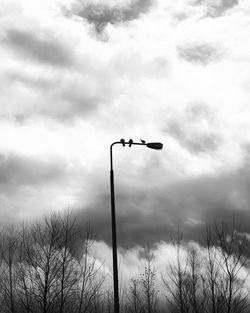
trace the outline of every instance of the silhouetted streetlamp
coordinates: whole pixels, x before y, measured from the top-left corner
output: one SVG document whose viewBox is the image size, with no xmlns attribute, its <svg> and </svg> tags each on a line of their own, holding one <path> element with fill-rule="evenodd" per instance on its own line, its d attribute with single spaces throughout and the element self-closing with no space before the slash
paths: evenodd
<svg viewBox="0 0 250 313">
<path fill-rule="evenodd" d="M 114 313 L 119 313 L 119 292 L 118 277 L 117 254 L 117 248 L 116 229 L 116 225 L 115 204 L 115 200 L 114 181 L 113 158 L 112 150 L 113 146 L 117 144 L 121 144 L 124 146 L 128 145 L 130 147 L 133 145 L 142 145 L 152 149 L 159 150 L 163 149 L 163 144 L 159 142 L 155 142 L 147 143 L 143 140 L 142 139 L 140 143 L 133 142 L 132 138 L 127 142 L 126 143 L 124 139 L 120 139 L 122 140 L 115 142 L 111 144 L 110 149 L 110 180 L 111 202 L 111 211 L 112 233 L 112 240 L 113 262 L 113 277 L 114 299 Z"/>
</svg>

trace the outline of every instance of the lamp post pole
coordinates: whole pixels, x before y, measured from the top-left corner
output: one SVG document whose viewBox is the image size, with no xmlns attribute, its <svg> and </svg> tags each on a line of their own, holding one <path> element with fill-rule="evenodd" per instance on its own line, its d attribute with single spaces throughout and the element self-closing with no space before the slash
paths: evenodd
<svg viewBox="0 0 250 313">
<path fill-rule="evenodd" d="M 114 142 L 110 147 L 110 183 L 111 203 L 111 213 L 112 233 L 112 241 L 113 261 L 113 278 L 114 298 L 114 313 L 119 313 L 119 293 L 118 276 L 117 255 L 117 249 L 116 228 L 116 223 L 115 204 L 115 200 L 114 181 L 113 160 L 112 149 L 115 144 L 120 143 L 118 142 Z"/>
<path fill-rule="evenodd" d="M 119 140 L 121 141 L 117 141 L 111 144 L 110 149 L 110 182 L 111 204 L 111 214 L 112 236 L 112 241 L 113 263 L 113 277 L 114 299 L 114 313 L 119 313 L 119 291 L 118 276 L 117 253 L 117 245 L 116 228 L 116 224 L 115 201 L 114 178 L 113 161 L 113 146 L 117 144 L 122 144 L 123 146 L 127 145 L 130 147 L 133 145 L 143 145 L 148 147 L 149 148 L 158 150 L 162 149 L 163 145 L 159 142 L 147 143 L 144 140 L 140 143 L 134 143 L 132 139 L 131 139 L 127 142 L 126 143 L 124 139 Z"/>
</svg>

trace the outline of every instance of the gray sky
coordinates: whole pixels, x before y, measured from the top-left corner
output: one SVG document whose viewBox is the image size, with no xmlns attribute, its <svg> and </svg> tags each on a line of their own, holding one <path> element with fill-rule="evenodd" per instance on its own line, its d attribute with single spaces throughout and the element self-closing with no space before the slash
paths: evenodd
<svg viewBox="0 0 250 313">
<path fill-rule="evenodd" d="M 198 231 L 205 222 L 222 219 L 229 220 L 235 213 L 245 231 L 250 231 L 248 223 L 250 217 L 249 202 L 250 175 L 249 171 L 250 115 L 250 56 L 250 5 L 248 0 L 81 0 L 1 0 L 0 20 L 0 211 L 2 223 L 17 222 L 34 219 L 51 212 L 72 208 L 83 224 L 89 219 L 93 221 L 98 239 L 110 240 L 109 169 L 109 144 L 121 138 L 162 142 L 165 149 L 161 151 L 116 147 L 115 152 L 115 165 L 119 242 L 125 246 L 167 240 L 168 234 L 180 225 L 190 239 L 197 238 Z"/>
</svg>

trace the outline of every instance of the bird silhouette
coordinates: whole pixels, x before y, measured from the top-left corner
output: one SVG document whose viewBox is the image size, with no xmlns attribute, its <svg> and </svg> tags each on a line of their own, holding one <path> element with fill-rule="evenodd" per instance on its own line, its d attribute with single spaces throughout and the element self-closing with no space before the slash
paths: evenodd
<svg viewBox="0 0 250 313">
<path fill-rule="evenodd" d="M 133 143 L 133 140 L 131 138 L 129 141 L 129 147 L 131 147 Z"/>
<path fill-rule="evenodd" d="M 125 145 L 125 139 L 121 139 L 120 141 L 122 144 L 124 148 Z"/>
<path fill-rule="evenodd" d="M 146 142 L 146 141 L 141 139 L 140 140 L 144 145 Z"/>
</svg>

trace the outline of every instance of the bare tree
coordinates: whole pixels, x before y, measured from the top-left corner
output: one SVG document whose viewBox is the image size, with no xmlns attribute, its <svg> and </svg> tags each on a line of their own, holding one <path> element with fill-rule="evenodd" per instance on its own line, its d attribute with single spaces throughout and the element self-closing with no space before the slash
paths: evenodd
<svg viewBox="0 0 250 313">
<path fill-rule="evenodd" d="M 156 269 L 153 264 L 153 255 L 150 251 L 148 247 L 143 251 L 145 252 L 146 262 L 143 271 L 140 273 L 138 278 L 132 278 L 129 290 L 127 297 L 128 300 L 127 311 L 137 313 L 156 313 L 158 310 L 158 291 L 156 283 Z"/>
<path fill-rule="evenodd" d="M 249 292 L 246 286 L 246 282 L 247 274 L 242 275 L 244 269 L 245 271 L 249 260 L 246 254 L 245 241 L 239 234 L 239 230 L 234 223 L 230 229 L 224 222 L 219 227 L 216 223 L 213 228 L 207 225 L 205 238 L 206 245 L 202 256 L 194 247 L 183 244 L 179 230 L 176 239 L 172 240 L 173 244 L 176 248 L 176 259 L 174 263 L 169 265 L 169 270 L 167 275 L 162 277 L 167 291 L 167 298 L 172 310 L 183 313 L 197 313 L 201 312 L 214 313 L 240 313 L 247 312 Z M 182 251 L 186 256 L 181 258 Z"/>
<path fill-rule="evenodd" d="M 248 291 L 244 287 L 246 276 L 240 279 L 239 275 L 242 270 L 249 262 L 248 256 L 246 254 L 245 244 L 246 242 L 245 238 L 239 237 L 239 226 L 235 225 L 235 220 L 234 218 L 231 228 L 223 222 L 219 226 L 215 223 L 215 238 L 217 242 L 220 255 L 218 262 L 220 266 L 221 271 L 224 284 L 222 284 L 221 292 L 222 290 L 221 298 L 223 299 L 222 303 L 224 312 L 229 313 L 243 312 L 247 309 L 247 305 Z"/>
<path fill-rule="evenodd" d="M 22 236 L 23 260 L 27 267 L 26 272 L 29 289 L 29 294 L 31 294 L 34 306 L 44 313 L 50 312 L 56 303 L 58 292 L 57 288 L 56 288 L 58 280 L 58 273 L 60 269 L 60 265 L 58 264 L 59 254 L 56 245 L 58 233 L 58 227 L 54 220 L 46 218 L 45 223 L 41 224 L 38 223 L 34 225 L 29 229 L 23 229 Z"/>
<path fill-rule="evenodd" d="M 188 270 L 186 274 L 187 275 L 186 280 L 187 281 L 186 286 L 186 291 L 188 295 L 188 300 L 190 304 L 191 313 L 192 312 L 197 313 L 201 312 L 205 312 L 204 311 L 206 304 L 206 294 L 204 288 L 204 281 L 203 276 L 201 272 L 201 262 L 197 249 L 192 246 L 188 248 L 188 253 L 187 258 Z"/>
<path fill-rule="evenodd" d="M 139 313 L 143 312 L 143 302 L 141 294 L 140 285 L 140 283 L 138 279 L 132 278 L 130 284 L 129 291 L 127 297 L 128 302 L 126 308 L 126 309 L 128 312 Z"/>
<path fill-rule="evenodd" d="M 221 271 L 221 263 L 218 257 L 218 250 L 215 244 L 214 230 L 208 225 L 206 225 L 206 230 L 205 239 L 206 245 L 207 257 L 205 261 L 205 265 L 204 282 L 205 282 L 204 289 L 204 293 L 206 294 L 207 306 L 208 310 L 213 313 L 218 313 L 222 311 L 220 297 L 222 287 L 220 282 L 222 282 Z"/>
<path fill-rule="evenodd" d="M 76 249 L 79 244 L 80 237 L 80 231 L 78 227 L 76 227 L 75 219 L 72 216 L 71 212 L 67 211 L 64 215 L 57 214 L 52 217 L 57 225 L 58 236 L 56 236 L 56 247 L 58 250 L 58 258 L 57 262 L 58 266 L 57 271 L 57 284 L 56 288 L 58 291 L 59 313 L 68 312 L 74 301 L 74 297 L 73 290 L 79 279 L 78 263 L 73 253 Z"/>
<path fill-rule="evenodd" d="M 7 312 L 15 313 L 17 311 L 16 304 L 16 264 L 18 253 L 18 244 L 17 233 L 14 227 L 8 227 L 3 230 L 1 237 L 1 272 L 0 283 L 2 294 L 3 300 L 4 298 L 3 305 L 3 310 Z"/>
<path fill-rule="evenodd" d="M 169 268 L 166 277 L 162 276 L 163 283 L 166 289 L 166 296 L 167 300 L 171 307 L 175 307 L 181 313 L 185 313 L 189 312 L 190 305 L 189 300 L 189 292 L 188 287 L 193 284 L 188 283 L 187 269 L 188 263 L 187 259 L 183 257 L 183 251 L 182 235 L 178 229 L 177 236 L 171 238 L 172 243 L 176 250 L 176 262 L 173 264 L 169 263 Z"/>
<path fill-rule="evenodd" d="M 82 254 L 77 258 L 79 273 L 78 271 L 79 278 L 76 286 L 76 290 L 78 301 L 77 313 L 86 312 L 93 312 L 97 310 L 97 307 L 101 305 L 101 289 L 104 279 L 104 275 L 100 271 L 102 264 L 98 266 L 96 260 L 93 255 L 91 257 L 89 252 L 92 244 L 92 239 L 91 241 L 92 234 L 90 224 L 86 225 L 86 233 L 82 239 L 82 243 L 83 249 Z"/>
</svg>

